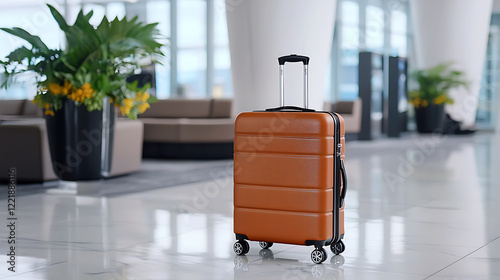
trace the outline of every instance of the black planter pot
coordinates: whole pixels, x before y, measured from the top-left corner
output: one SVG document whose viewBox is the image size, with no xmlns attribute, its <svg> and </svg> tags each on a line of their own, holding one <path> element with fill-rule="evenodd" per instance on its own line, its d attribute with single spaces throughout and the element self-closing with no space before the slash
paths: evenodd
<svg viewBox="0 0 500 280">
<path fill-rule="evenodd" d="M 82 105 L 77 106 L 72 100 L 68 99 L 63 103 L 63 108 L 54 112 L 54 116 L 49 115 L 45 116 L 51 156 L 54 171 L 59 180 L 72 181 L 97 180 L 108 176 L 111 169 L 111 164 L 114 129 L 114 107 L 104 100 L 105 105 L 102 111 L 95 110 L 91 112 L 87 110 L 86 106 Z"/>
<path fill-rule="evenodd" d="M 415 108 L 415 112 L 417 128 L 418 132 L 423 133 L 430 133 L 437 132 L 441 133 L 442 131 L 444 116 L 444 104 L 438 104 L 440 105 L 432 104 L 427 105 L 429 106 L 423 107 Z"/>
</svg>

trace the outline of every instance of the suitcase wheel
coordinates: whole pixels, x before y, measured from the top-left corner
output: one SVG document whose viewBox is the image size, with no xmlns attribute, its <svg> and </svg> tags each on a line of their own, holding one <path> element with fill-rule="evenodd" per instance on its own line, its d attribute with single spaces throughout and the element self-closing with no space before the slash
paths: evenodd
<svg viewBox="0 0 500 280">
<path fill-rule="evenodd" d="M 235 242 L 233 246 L 233 250 L 235 254 L 240 256 L 243 255 L 247 254 L 249 251 L 250 247 L 247 241 L 243 240 L 239 240 Z"/>
<path fill-rule="evenodd" d="M 331 251 L 336 255 L 337 255 L 344 252 L 345 250 L 345 246 L 342 240 L 339 240 L 339 241 L 330 245 Z"/>
<path fill-rule="evenodd" d="M 327 259 L 327 253 L 325 249 L 323 248 L 317 248 L 313 250 L 311 254 L 311 259 L 314 263 L 319 264 L 323 262 Z"/>
<path fill-rule="evenodd" d="M 268 249 L 273 246 L 273 243 L 271 242 L 260 241 L 259 244 L 262 249 Z"/>
</svg>

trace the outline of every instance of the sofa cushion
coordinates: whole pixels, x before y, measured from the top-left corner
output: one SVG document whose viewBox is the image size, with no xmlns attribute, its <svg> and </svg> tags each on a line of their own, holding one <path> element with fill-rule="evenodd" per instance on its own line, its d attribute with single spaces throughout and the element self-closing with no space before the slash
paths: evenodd
<svg viewBox="0 0 500 280">
<path fill-rule="evenodd" d="M 21 121 L 11 121 L 5 122 L 0 125 L 0 152 L 3 156 L 0 160 L 0 169 L 9 168 L 13 166 L 17 168 L 18 180 L 22 182 L 38 182 L 55 180 L 56 176 L 52 168 L 52 164 L 44 119 L 26 119 Z M 4 179 L 3 174 L 0 174 L 0 179 Z"/>
<path fill-rule="evenodd" d="M 139 115 L 140 118 L 210 118 L 210 105 L 211 101 L 208 99 L 195 100 L 183 99 L 169 99 L 167 100 L 158 100 L 158 102 L 151 104 L 151 107 L 142 114 Z"/>
<path fill-rule="evenodd" d="M 181 119 L 176 119 L 144 118 L 140 118 L 144 125 L 144 142 L 177 142 L 179 138 L 179 131 Z"/>
<path fill-rule="evenodd" d="M 0 115 L 21 115 L 23 112 L 23 108 L 25 100 L 0 100 Z"/>
<path fill-rule="evenodd" d="M 43 117 L 43 112 L 41 108 L 36 104 L 34 104 L 29 100 L 25 100 L 22 111 L 22 115 L 26 116 L 35 117 Z"/>
<path fill-rule="evenodd" d="M 336 112 L 340 114 L 352 114 L 353 112 L 354 101 L 338 101 L 337 103 L 333 104 L 332 109 L 332 111 Z"/>
<path fill-rule="evenodd" d="M 171 143 L 199 143 L 232 142 L 234 135 L 234 121 L 232 118 L 220 119 L 196 119 L 181 118 L 177 119 L 141 119 L 144 124 L 144 142 Z"/>
<path fill-rule="evenodd" d="M 229 143 L 234 141 L 234 120 L 231 118 L 226 118 L 224 119 L 184 119 L 180 128 L 179 143 Z"/>
<path fill-rule="evenodd" d="M 353 101 L 340 101 L 334 104 L 329 103 L 325 103 L 325 110 L 332 111 L 341 114 L 344 119 L 345 125 L 345 133 L 358 133 L 361 128 L 362 101 L 359 98 Z"/>
<path fill-rule="evenodd" d="M 210 116 L 212 118 L 230 118 L 232 113 L 232 100 L 230 99 L 212 99 L 211 109 Z"/>
</svg>

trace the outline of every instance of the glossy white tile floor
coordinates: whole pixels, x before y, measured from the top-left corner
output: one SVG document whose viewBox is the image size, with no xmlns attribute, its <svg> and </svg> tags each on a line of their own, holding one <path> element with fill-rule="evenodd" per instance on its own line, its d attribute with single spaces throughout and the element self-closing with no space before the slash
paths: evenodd
<svg viewBox="0 0 500 280">
<path fill-rule="evenodd" d="M 310 260 L 311 247 L 276 244 L 269 250 L 261 250 L 256 242 L 251 242 L 251 249 L 246 257 L 235 257 L 232 251 L 234 236 L 232 230 L 232 178 L 214 175 L 215 180 L 112 197 L 37 194 L 18 197 L 17 262 L 17 272 L 13 273 L 6 269 L 7 227 L 0 226 L 1 245 L 0 278 L 13 279 L 296 279 L 500 279 L 500 137 L 493 134 L 479 134 L 474 136 L 435 138 L 428 136 L 411 136 L 401 140 L 381 140 L 373 142 L 352 142 L 347 145 L 349 189 L 346 205 L 346 250 L 342 256 L 333 256 L 329 251 L 329 259 L 321 265 L 314 265 Z M 0 202 L 0 219 L 7 222 L 6 200 Z"/>
</svg>

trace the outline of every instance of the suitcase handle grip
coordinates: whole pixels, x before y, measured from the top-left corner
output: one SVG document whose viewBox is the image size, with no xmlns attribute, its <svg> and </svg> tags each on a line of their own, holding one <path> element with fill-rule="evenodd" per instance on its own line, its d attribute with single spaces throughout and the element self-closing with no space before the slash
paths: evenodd
<svg viewBox="0 0 500 280">
<path fill-rule="evenodd" d="M 342 180 L 342 184 L 343 186 L 341 195 L 340 200 L 340 204 L 339 208 L 342 208 L 346 196 L 347 188 L 347 180 L 344 161 L 345 160 L 341 159 L 340 164 L 340 169 Z"/>
<path fill-rule="evenodd" d="M 295 106 L 283 106 L 281 107 L 271 108 L 264 110 L 267 112 L 277 112 L 290 110 L 294 110 L 304 112 L 315 112 L 315 110 L 313 109 L 304 108 Z"/>
<path fill-rule="evenodd" d="M 279 64 L 280 84 L 280 107 L 284 107 L 284 66 L 285 62 L 302 62 L 304 67 L 304 80 L 303 84 L 304 88 L 304 108 L 308 108 L 308 66 L 310 58 L 309 57 L 295 54 L 291 54 L 291 55 L 279 57 L 278 60 Z"/>
<path fill-rule="evenodd" d="M 287 62 L 301 62 L 305 65 L 308 65 L 309 63 L 310 58 L 306 56 L 303 56 L 295 54 L 291 54 L 291 55 L 279 57 L 278 59 L 279 63 L 279 65 L 284 65 L 286 61 Z"/>
</svg>

